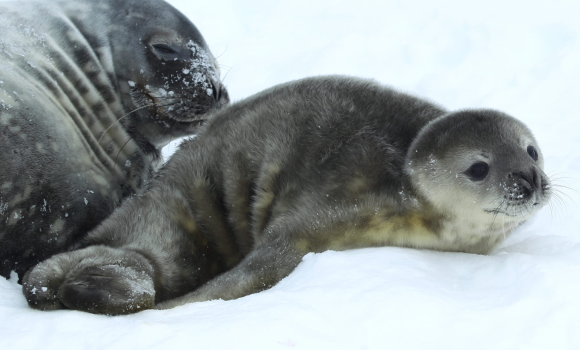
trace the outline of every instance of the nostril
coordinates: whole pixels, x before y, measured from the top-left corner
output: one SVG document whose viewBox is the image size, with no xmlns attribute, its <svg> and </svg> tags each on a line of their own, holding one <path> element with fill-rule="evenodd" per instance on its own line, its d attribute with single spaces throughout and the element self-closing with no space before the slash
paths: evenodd
<svg viewBox="0 0 580 350">
<path fill-rule="evenodd" d="M 217 100 L 215 101 L 221 105 L 225 105 L 229 103 L 230 101 L 229 95 L 226 88 L 222 85 L 221 84 L 219 91 L 219 99 L 215 99 Z"/>
<path fill-rule="evenodd" d="M 537 171 L 535 170 L 537 169 L 532 168 L 532 176 L 533 186 L 536 188 L 541 188 L 541 181 Z"/>
<path fill-rule="evenodd" d="M 219 101 L 220 95 L 220 90 L 218 86 L 215 86 L 219 84 L 212 81 L 211 81 L 212 89 L 212 91 L 215 101 Z"/>
<path fill-rule="evenodd" d="M 227 105 L 230 101 L 228 93 L 224 85 L 219 82 L 212 79 L 210 82 L 211 83 L 214 100 L 218 106 Z"/>
<path fill-rule="evenodd" d="M 533 167 L 526 171 L 522 171 L 512 174 L 518 177 L 519 177 L 523 180 L 529 185 L 529 189 L 532 190 L 541 188 L 541 178 L 538 173 L 536 169 Z"/>
</svg>

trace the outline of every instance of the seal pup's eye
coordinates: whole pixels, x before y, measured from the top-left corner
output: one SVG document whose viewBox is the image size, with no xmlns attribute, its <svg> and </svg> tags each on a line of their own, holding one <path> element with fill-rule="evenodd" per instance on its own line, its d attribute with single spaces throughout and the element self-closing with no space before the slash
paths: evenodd
<svg viewBox="0 0 580 350">
<path fill-rule="evenodd" d="M 163 55 L 170 55 L 175 54 L 178 52 L 171 47 L 171 46 L 164 44 L 156 44 L 151 46 L 159 53 Z"/>
<path fill-rule="evenodd" d="M 483 162 L 479 162 L 472 165 L 471 166 L 465 173 L 471 180 L 476 181 L 480 181 L 486 178 L 487 175 L 489 171 L 489 166 L 487 163 Z"/>
<path fill-rule="evenodd" d="M 538 159 L 538 154 L 536 150 L 533 146 L 528 146 L 527 151 L 527 152 L 534 161 L 537 161 Z"/>
</svg>

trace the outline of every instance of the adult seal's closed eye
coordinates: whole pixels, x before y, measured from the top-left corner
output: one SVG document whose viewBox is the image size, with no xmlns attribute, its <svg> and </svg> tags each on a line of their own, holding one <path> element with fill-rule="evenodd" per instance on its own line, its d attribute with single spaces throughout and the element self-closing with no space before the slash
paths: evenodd
<svg viewBox="0 0 580 350">
<path fill-rule="evenodd" d="M 237 298 L 269 288 L 289 274 L 307 253 L 387 245 L 484 254 L 488 252 L 548 202 L 550 195 L 549 180 L 543 172 L 543 156 L 530 130 L 516 119 L 494 110 L 467 110 L 451 113 L 429 102 L 393 90 L 370 81 L 344 77 L 320 77 L 283 84 L 216 112 L 197 138 L 184 143 L 143 196 L 132 198 L 87 236 L 85 249 L 57 255 L 37 265 L 26 276 L 22 288 L 31 307 L 44 310 L 67 308 L 110 314 L 130 313 L 152 307 L 167 308 L 193 301 Z"/>
<path fill-rule="evenodd" d="M 192 23 L 174 8 L 160 0 L 72 0 L 74 1 L 0 2 L 0 187 L 0 275 L 8 277 L 13 270 L 22 277 L 27 269 L 51 255 L 73 248 L 83 235 L 110 214 L 126 196 L 136 192 L 162 163 L 160 149 L 172 139 L 195 133 L 209 111 L 228 102 L 227 92 L 219 80 L 219 70 L 202 36 Z"/>
</svg>

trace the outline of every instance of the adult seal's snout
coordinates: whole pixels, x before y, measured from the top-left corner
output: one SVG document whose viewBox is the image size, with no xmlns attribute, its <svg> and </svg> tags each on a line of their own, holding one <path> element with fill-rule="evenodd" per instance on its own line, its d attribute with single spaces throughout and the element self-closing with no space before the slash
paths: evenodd
<svg viewBox="0 0 580 350">
<path fill-rule="evenodd" d="M 8 277 L 13 270 L 21 277 L 28 268 L 53 254 L 77 247 L 86 233 L 111 213 L 125 197 L 136 192 L 162 163 L 160 148 L 177 137 L 194 134 L 206 118 L 206 112 L 229 103 L 228 95 L 220 80 L 220 72 L 215 60 L 201 34 L 189 20 L 170 5 L 161 0 L 58 0 L 33 2 L 0 2 L 0 212 L 0 275 Z"/>
</svg>

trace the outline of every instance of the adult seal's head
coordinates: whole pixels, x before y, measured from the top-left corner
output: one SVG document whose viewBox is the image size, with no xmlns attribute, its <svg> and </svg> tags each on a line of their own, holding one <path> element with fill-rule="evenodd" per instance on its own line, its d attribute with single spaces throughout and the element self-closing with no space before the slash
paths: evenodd
<svg viewBox="0 0 580 350">
<path fill-rule="evenodd" d="M 111 78 L 117 81 L 125 110 L 133 111 L 128 118 L 136 129 L 150 141 L 158 145 L 163 145 L 177 137 L 192 134 L 205 118 L 204 114 L 214 107 L 220 107 L 230 101 L 226 90 L 219 80 L 220 70 L 203 37 L 194 25 L 185 16 L 170 5 L 160 0 L 108 0 L 102 1 L 86 0 L 73 3 L 66 1 L 60 2 L 83 36 L 71 35 L 70 39 L 82 41 L 87 40 L 98 54 L 104 51 L 112 63 Z M 103 22 L 109 22 L 104 29 Z"/>
<path fill-rule="evenodd" d="M 0 275 L 8 277 L 13 270 L 22 276 L 28 268 L 53 254 L 76 247 L 87 232 L 111 213 L 126 196 L 136 193 L 162 163 L 161 148 L 174 138 L 195 133 L 210 111 L 229 102 L 227 92 L 219 80 L 219 69 L 201 34 L 190 21 L 170 5 L 160 0 L 58 0 L 31 2 L 0 2 L 0 159 Z"/>
<path fill-rule="evenodd" d="M 500 112 L 489 110 L 473 110 L 450 113 L 429 122 L 417 136 L 409 149 L 407 157 L 406 170 L 417 193 L 445 214 L 456 217 L 467 225 L 476 225 L 482 227 L 481 234 L 488 234 L 505 229 L 505 222 L 514 227 L 531 217 L 546 204 L 549 198 L 549 180 L 543 171 L 543 156 L 531 131 L 520 121 Z"/>
</svg>

